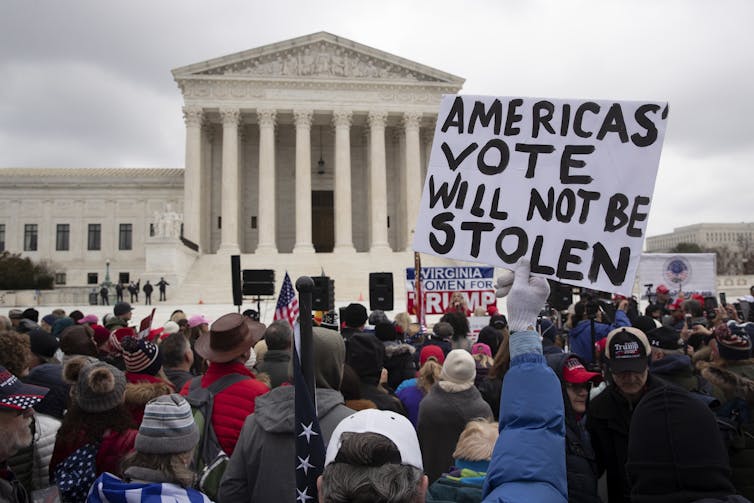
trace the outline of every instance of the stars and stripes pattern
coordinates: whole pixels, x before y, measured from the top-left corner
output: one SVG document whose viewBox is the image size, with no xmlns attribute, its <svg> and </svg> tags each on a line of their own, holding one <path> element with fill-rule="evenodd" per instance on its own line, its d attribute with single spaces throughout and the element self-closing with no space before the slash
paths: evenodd
<svg viewBox="0 0 754 503">
<path fill-rule="evenodd" d="M 283 319 L 288 321 L 291 326 L 293 326 L 299 315 L 299 304 L 287 270 L 284 279 L 277 302 L 273 320 L 278 320 Z"/>
<path fill-rule="evenodd" d="M 325 458 L 325 448 L 316 412 L 314 400 L 310 395 L 301 368 L 298 353 L 300 346 L 296 346 L 293 361 L 295 384 L 295 412 L 296 456 L 295 462 L 296 470 L 296 502 L 301 503 L 312 503 L 318 501 L 316 481 L 318 476 L 322 474 Z"/>
</svg>

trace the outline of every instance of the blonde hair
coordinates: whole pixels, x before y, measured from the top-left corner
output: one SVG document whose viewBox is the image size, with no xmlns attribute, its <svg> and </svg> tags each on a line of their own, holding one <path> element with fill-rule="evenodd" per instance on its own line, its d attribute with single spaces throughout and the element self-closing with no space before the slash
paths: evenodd
<svg viewBox="0 0 754 503">
<path fill-rule="evenodd" d="M 417 387 L 425 394 L 427 394 L 432 386 L 439 381 L 442 367 L 436 359 L 435 357 L 430 357 L 419 370 L 417 380 Z"/>
<path fill-rule="evenodd" d="M 462 459 L 470 461 L 490 461 L 494 447 L 499 435 L 498 427 L 498 423 L 483 419 L 476 419 L 468 422 L 466 426 L 460 435 L 454 451 L 452 455 L 454 459 Z"/>
<path fill-rule="evenodd" d="M 478 368 L 490 368 L 494 363 L 494 359 L 487 355 L 483 353 L 479 353 L 472 355 L 474 360 L 478 363 Z"/>
<path fill-rule="evenodd" d="M 409 327 L 412 322 L 409 314 L 405 312 L 402 312 L 395 315 L 394 323 L 402 328 L 404 334 L 408 333 Z"/>
</svg>

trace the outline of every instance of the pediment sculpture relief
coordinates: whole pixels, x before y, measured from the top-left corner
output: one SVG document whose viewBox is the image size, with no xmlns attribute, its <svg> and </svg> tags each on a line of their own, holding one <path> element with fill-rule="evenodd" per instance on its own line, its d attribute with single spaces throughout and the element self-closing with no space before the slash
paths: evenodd
<svg viewBox="0 0 754 503">
<path fill-rule="evenodd" d="M 438 81 L 438 79 L 380 59 L 326 42 L 320 42 L 301 47 L 239 62 L 205 71 L 200 74 L 207 75 L 246 75 L 274 77 L 311 77 L 365 79 L 388 79 L 422 81 Z"/>
</svg>

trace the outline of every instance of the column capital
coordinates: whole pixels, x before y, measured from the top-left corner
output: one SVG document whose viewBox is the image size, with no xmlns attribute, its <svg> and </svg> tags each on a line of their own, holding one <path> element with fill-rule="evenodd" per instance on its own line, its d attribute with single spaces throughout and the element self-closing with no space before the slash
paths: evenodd
<svg viewBox="0 0 754 503">
<path fill-rule="evenodd" d="M 274 127 L 276 123 L 276 117 L 277 113 L 275 109 L 258 109 L 257 114 L 258 120 L 260 127 L 263 126 Z"/>
<path fill-rule="evenodd" d="M 312 124 L 313 110 L 309 109 L 299 109 L 293 111 L 294 119 L 296 127 L 299 128 L 299 127 L 310 128 Z"/>
<path fill-rule="evenodd" d="M 412 129 L 418 129 L 420 126 L 420 122 L 422 118 L 422 112 L 409 111 L 404 113 L 402 120 L 402 124 L 405 130 Z"/>
<path fill-rule="evenodd" d="M 352 111 L 337 110 L 333 110 L 332 123 L 335 128 L 341 127 L 345 127 L 350 128 L 352 121 Z"/>
<path fill-rule="evenodd" d="M 237 108 L 220 108 L 219 112 L 222 120 L 223 126 L 238 126 L 240 122 L 240 110 Z"/>
<path fill-rule="evenodd" d="M 387 111 L 370 111 L 367 118 L 369 124 L 372 128 L 376 127 L 380 127 L 384 128 L 386 126 L 387 118 Z"/>
<path fill-rule="evenodd" d="M 203 108 L 198 106 L 184 106 L 182 110 L 184 119 L 186 126 L 201 126 L 204 114 L 203 113 Z"/>
</svg>

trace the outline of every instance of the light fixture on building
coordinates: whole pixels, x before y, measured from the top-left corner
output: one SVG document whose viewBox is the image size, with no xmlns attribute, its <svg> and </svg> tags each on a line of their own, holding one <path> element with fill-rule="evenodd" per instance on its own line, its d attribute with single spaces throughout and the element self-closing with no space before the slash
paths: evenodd
<svg viewBox="0 0 754 503">
<path fill-rule="evenodd" d="M 317 175 L 321 175 L 325 174 L 325 162 L 323 158 L 323 154 L 322 133 L 322 126 L 319 126 L 319 134 L 320 158 L 317 164 Z"/>
</svg>

